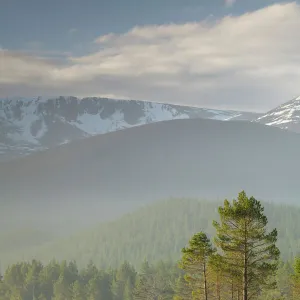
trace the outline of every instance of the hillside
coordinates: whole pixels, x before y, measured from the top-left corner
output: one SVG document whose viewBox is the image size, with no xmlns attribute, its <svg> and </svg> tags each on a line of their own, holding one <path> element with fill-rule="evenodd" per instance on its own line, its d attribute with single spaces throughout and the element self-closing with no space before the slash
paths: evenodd
<svg viewBox="0 0 300 300">
<path fill-rule="evenodd" d="M 12 252 L 8 251 L 0 253 L 2 259 L 2 263 L 16 260 L 21 257 L 29 259 L 33 257 L 47 261 L 53 258 L 59 259 L 75 260 L 83 267 L 91 259 L 98 265 L 103 267 L 118 266 L 126 259 L 137 266 L 146 258 L 150 261 L 156 261 L 160 259 L 174 260 L 179 258 L 181 248 L 185 246 L 191 235 L 201 230 L 205 231 L 211 236 L 215 234 L 212 224 L 212 220 L 218 220 L 217 208 L 223 201 L 203 201 L 184 199 L 171 199 L 166 201 L 161 201 L 154 204 L 145 206 L 114 221 L 98 225 L 91 229 L 83 231 L 70 237 L 40 246 L 30 251 L 20 248 Z M 279 246 L 281 250 L 283 259 L 289 259 L 298 254 L 300 247 L 300 234 L 298 228 L 300 228 L 300 207 L 277 205 L 265 203 L 265 209 L 270 228 L 277 227 L 279 234 Z"/>
<path fill-rule="evenodd" d="M 12 230 L 9 228 L 1 228 L 0 235 L 0 253 L 9 253 L 12 251 L 21 251 L 25 251 L 29 249 L 33 249 L 46 243 L 51 242 L 60 237 L 60 234 L 55 234 L 37 229 L 38 228 L 25 227 Z"/>
<path fill-rule="evenodd" d="M 128 100 L 119 100 L 93 97 L 80 99 L 73 97 L 61 97 L 54 98 L 41 97 L 33 98 L 22 98 L 0 99 L 0 161 L 9 160 L 18 157 L 26 155 L 39 150 L 43 150 L 63 144 L 78 139 L 131 127 L 165 120 L 199 118 L 226 120 L 234 119 L 239 120 L 251 120 L 258 116 L 258 114 L 233 111 L 207 109 L 201 108 L 141 101 Z"/>
<path fill-rule="evenodd" d="M 0 189 L 3 203 L 15 203 L 24 209 L 53 211 L 50 206 L 56 207 L 60 204 L 63 214 L 67 214 L 63 206 L 68 204 L 72 211 L 83 209 L 87 213 L 83 206 L 84 200 L 93 205 L 93 211 L 97 210 L 97 205 L 103 201 L 141 201 L 182 196 L 215 198 L 232 197 L 239 189 L 244 189 L 265 200 L 297 203 L 300 192 L 300 188 L 298 180 L 300 139 L 300 135 L 255 123 L 237 122 L 226 122 L 197 119 L 191 120 L 178 120 L 156 123 L 115 132 L 78 141 L 16 160 L 0 164 Z"/>
</svg>

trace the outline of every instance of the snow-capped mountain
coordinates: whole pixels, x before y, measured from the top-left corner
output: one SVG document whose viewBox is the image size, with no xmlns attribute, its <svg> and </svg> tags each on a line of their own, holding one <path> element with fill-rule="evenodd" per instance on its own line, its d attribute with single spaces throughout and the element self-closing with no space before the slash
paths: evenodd
<svg viewBox="0 0 300 300">
<path fill-rule="evenodd" d="M 256 122 L 271 126 L 280 127 L 278 128 L 294 131 L 300 133 L 300 96 L 296 98 L 279 106 L 276 108 L 259 117 L 255 120 Z"/>
<path fill-rule="evenodd" d="M 59 97 L 52 99 L 39 97 L 30 99 L 26 98 L 0 99 L 0 160 L 5 160 L 11 158 L 28 154 L 33 151 L 45 149 L 62 144 L 67 143 L 75 139 L 96 135 L 140 125 L 167 120 L 179 119 L 200 118 L 223 120 L 251 120 L 255 118 L 256 114 L 233 111 L 216 110 L 167 104 L 139 101 L 116 100 L 103 98 L 87 98 L 79 99 L 75 97 Z"/>
</svg>

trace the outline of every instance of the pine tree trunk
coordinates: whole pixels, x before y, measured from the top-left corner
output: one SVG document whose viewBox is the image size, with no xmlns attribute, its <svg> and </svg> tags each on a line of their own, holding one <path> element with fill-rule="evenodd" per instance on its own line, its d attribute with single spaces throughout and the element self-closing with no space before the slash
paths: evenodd
<svg viewBox="0 0 300 300">
<path fill-rule="evenodd" d="M 206 265 L 204 261 L 203 269 L 204 285 L 205 300 L 208 300 L 208 292 L 207 285 L 206 270 Z"/>
<path fill-rule="evenodd" d="M 248 285 L 247 283 L 248 279 L 247 272 L 248 274 L 247 263 L 247 251 L 246 240 L 245 242 L 244 258 L 244 262 L 243 279 L 243 300 L 248 300 Z"/>
<path fill-rule="evenodd" d="M 220 300 L 221 300 L 220 284 L 220 280 L 218 276 L 217 279 L 217 299 Z"/>
</svg>

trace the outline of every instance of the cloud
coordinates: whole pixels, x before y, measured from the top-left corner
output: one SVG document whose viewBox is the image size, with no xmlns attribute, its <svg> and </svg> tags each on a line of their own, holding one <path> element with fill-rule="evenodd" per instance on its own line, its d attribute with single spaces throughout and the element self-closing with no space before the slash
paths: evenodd
<svg viewBox="0 0 300 300">
<path fill-rule="evenodd" d="M 228 6 L 233 6 L 235 4 L 236 0 L 225 0 L 225 5 Z"/>
<path fill-rule="evenodd" d="M 295 3 L 274 5 L 236 17 L 228 16 L 215 22 L 207 21 L 192 23 L 137 27 L 123 34 L 110 34 L 97 38 L 94 42 L 97 48 L 96 52 L 83 56 L 67 56 L 64 62 L 17 53 L 7 50 L 0 50 L 0 97 L 14 95 L 59 94 L 85 96 L 112 94 L 124 98 L 141 99 L 212 107 L 263 111 L 300 93 L 300 40 L 298 36 L 300 25 L 300 6 Z"/>
<path fill-rule="evenodd" d="M 77 33 L 78 31 L 78 29 L 76 28 L 72 28 L 70 29 L 69 29 L 68 33 L 72 35 L 73 34 Z"/>
</svg>

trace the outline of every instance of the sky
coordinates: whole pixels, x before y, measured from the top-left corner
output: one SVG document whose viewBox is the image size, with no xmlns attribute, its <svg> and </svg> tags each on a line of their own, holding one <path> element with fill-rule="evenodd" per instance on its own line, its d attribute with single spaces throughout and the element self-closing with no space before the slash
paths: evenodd
<svg viewBox="0 0 300 300">
<path fill-rule="evenodd" d="M 98 96 L 122 99 L 144 100 L 223 109 L 230 109 L 263 112 L 300 95 L 300 1 L 244 0 L 73 0 L 0 0 L 0 97 L 33 97 L 41 95 L 71 95 L 79 97 Z"/>
</svg>

